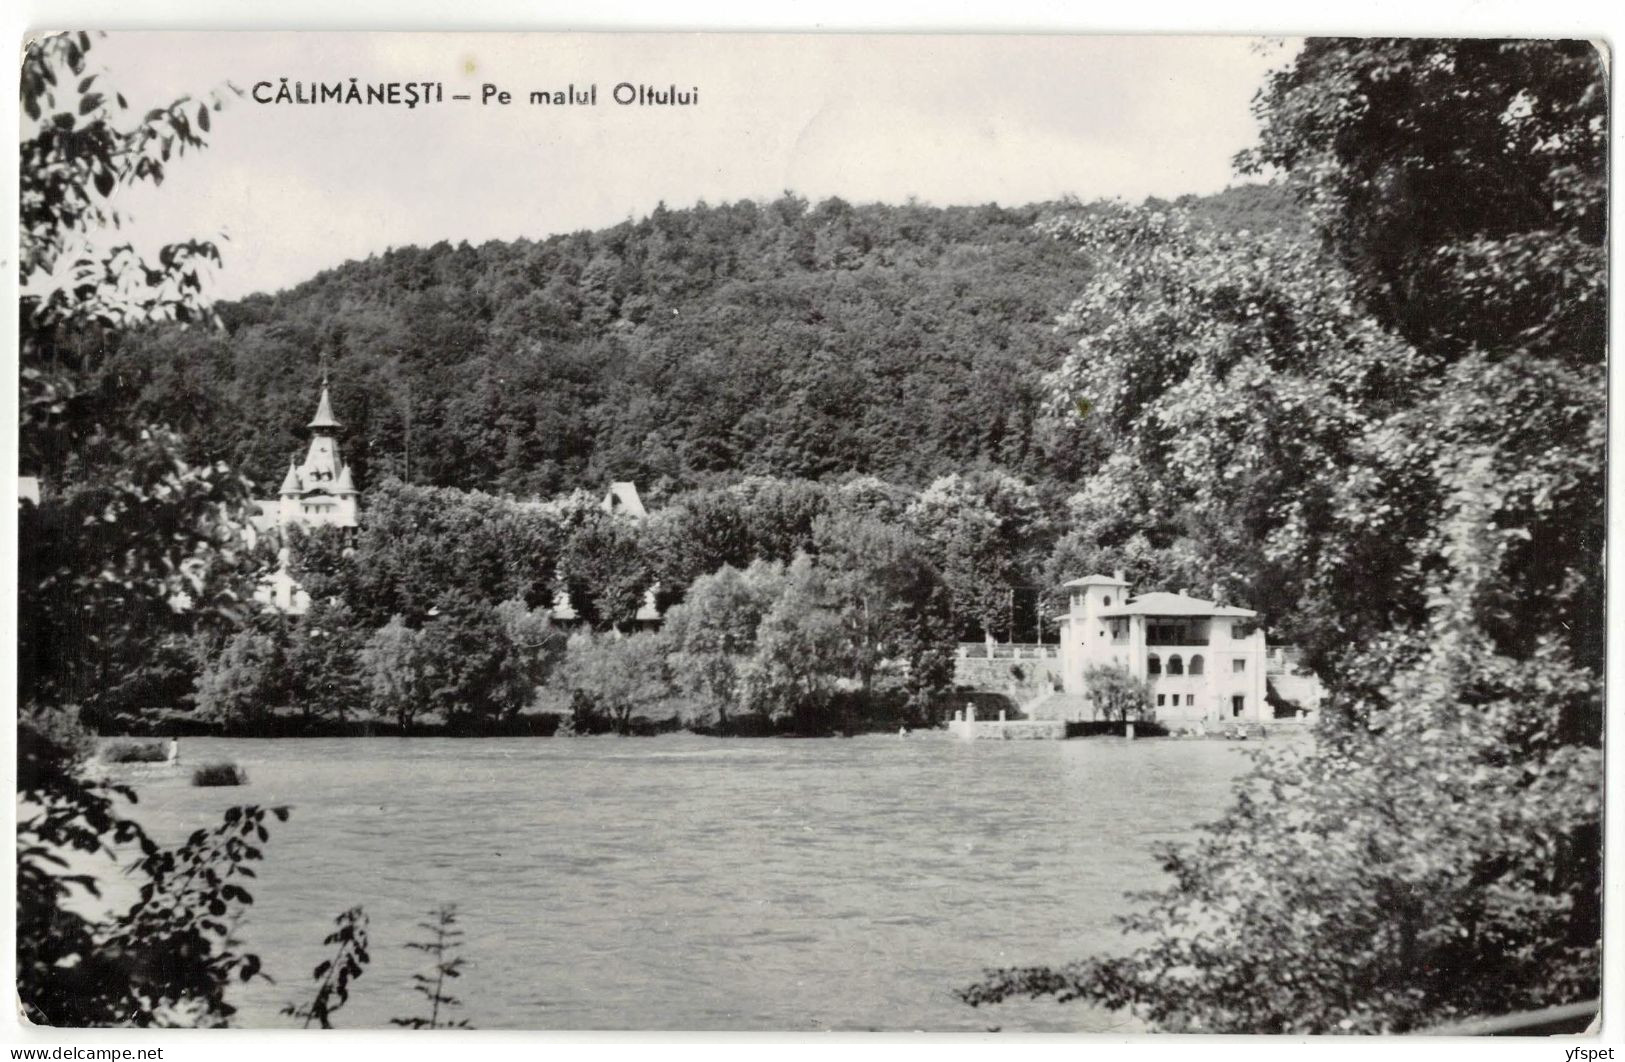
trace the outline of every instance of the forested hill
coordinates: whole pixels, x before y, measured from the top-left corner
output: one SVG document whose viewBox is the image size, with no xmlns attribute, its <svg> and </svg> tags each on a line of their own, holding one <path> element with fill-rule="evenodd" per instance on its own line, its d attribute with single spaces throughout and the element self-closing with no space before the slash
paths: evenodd
<svg viewBox="0 0 1625 1062">
<path fill-rule="evenodd" d="M 220 305 L 225 332 L 163 330 L 128 338 L 108 367 L 140 385 L 145 414 L 183 428 L 201 458 L 224 459 L 270 490 L 302 442 L 324 356 L 349 455 L 364 485 L 394 473 L 422 483 L 534 496 L 631 478 L 657 494 L 740 473 L 814 478 L 850 469 L 914 485 L 967 465 L 997 465 L 1039 481 L 1076 476 L 1088 449 L 1065 444 L 1042 419 L 1042 376 L 1057 365 L 1067 343 L 1052 325 L 1086 278 L 1091 264 L 1072 247 L 1039 234 L 1034 224 L 1061 204 L 1012 208 L 816 204 L 788 195 L 775 201 L 666 210 L 604 230 L 535 240 L 402 248 L 325 272 L 289 291 Z M 1222 225 L 1244 228 L 1301 228 L 1301 218 L 1274 187 L 1246 186 L 1183 204 Z"/>
</svg>

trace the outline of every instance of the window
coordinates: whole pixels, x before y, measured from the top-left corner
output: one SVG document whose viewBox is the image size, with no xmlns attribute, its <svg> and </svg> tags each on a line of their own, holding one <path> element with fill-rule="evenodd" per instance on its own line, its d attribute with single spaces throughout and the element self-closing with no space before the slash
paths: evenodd
<svg viewBox="0 0 1625 1062">
<path fill-rule="evenodd" d="M 1232 662 L 1232 669 L 1234 673 L 1243 673 L 1246 669 L 1246 662 L 1244 658 L 1235 658 Z"/>
<path fill-rule="evenodd" d="M 1147 663 L 1147 671 L 1149 675 L 1161 675 L 1161 661 L 1157 654 L 1148 654 Z"/>
<path fill-rule="evenodd" d="M 1112 599 L 1110 595 L 1106 595 L 1103 599 L 1104 606 L 1109 607 L 1112 603 Z"/>
<path fill-rule="evenodd" d="M 1183 624 L 1175 622 L 1151 621 L 1147 623 L 1147 632 L 1146 636 L 1147 644 L 1154 645 L 1177 645 L 1190 644 L 1185 636 L 1185 628 Z"/>
<path fill-rule="evenodd" d="M 1167 674 L 1171 676 L 1184 674 L 1184 670 L 1182 658 L 1179 654 L 1172 654 L 1168 661 Z"/>
<path fill-rule="evenodd" d="M 1200 675 L 1204 674 L 1204 658 L 1199 654 L 1192 656 L 1190 661 L 1188 673 L 1191 675 Z"/>
<path fill-rule="evenodd" d="M 1156 702 L 1159 707 L 1165 706 L 1166 695 L 1159 693 Z"/>
<path fill-rule="evenodd" d="M 1194 706 L 1194 694 L 1186 694 L 1186 706 Z"/>
</svg>

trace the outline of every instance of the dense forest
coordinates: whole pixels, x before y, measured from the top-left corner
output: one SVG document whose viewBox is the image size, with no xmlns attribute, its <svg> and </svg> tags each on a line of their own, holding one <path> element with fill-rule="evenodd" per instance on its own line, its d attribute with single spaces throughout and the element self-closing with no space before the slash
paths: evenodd
<svg viewBox="0 0 1625 1062">
<path fill-rule="evenodd" d="M 346 424 L 346 452 L 364 488 L 386 477 L 527 498 L 630 478 L 656 504 L 691 487 L 749 474 L 812 479 L 857 472 L 915 486 L 966 467 L 997 466 L 1037 482 L 1074 480 L 1093 449 L 1069 437 L 1076 418 L 1048 419 L 1043 377 L 1057 368 L 1069 345 L 1054 323 L 1091 272 L 1090 259 L 1037 224 L 1078 204 L 1007 208 L 813 204 L 788 194 L 773 202 L 666 210 L 609 229 L 530 241 L 400 248 L 328 271 L 288 291 L 217 306 L 224 330 L 156 328 L 126 338 L 103 366 L 139 393 L 140 415 L 181 429 L 196 461 L 224 461 L 270 492 L 301 445 L 321 365 L 330 371 L 335 407 Z M 1275 187 L 1248 185 L 1180 204 L 1221 226 L 1292 230 L 1306 224 L 1297 208 Z"/>
</svg>

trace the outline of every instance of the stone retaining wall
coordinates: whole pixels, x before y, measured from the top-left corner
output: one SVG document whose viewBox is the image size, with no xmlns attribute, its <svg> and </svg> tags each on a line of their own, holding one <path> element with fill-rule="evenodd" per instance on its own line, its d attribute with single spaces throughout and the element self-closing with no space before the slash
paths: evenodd
<svg viewBox="0 0 1625 1062">
<path fill-rule="evenodd" d="M 995 659 L 958 657 L 955 661 L 953 681 L 957 688 L 1000 693 L 1009 696 L 1017 705 L 1025 705 L 1054 691 L 1061 681 L 1059 659 Z"/>
</svg>

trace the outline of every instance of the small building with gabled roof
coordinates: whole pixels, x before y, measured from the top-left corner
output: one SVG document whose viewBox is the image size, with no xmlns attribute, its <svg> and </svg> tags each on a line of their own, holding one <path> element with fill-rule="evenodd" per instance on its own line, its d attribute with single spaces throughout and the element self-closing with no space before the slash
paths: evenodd
<svg viewBox="0 0 1625 1062">
<path fill-rule="evenodd" d="M 610 485 L 600 506 L 604 511 L 613 514 L 618 514 L 640 519 L 648 515 L 634 481 L 614 481 Z"/>
</svg>

